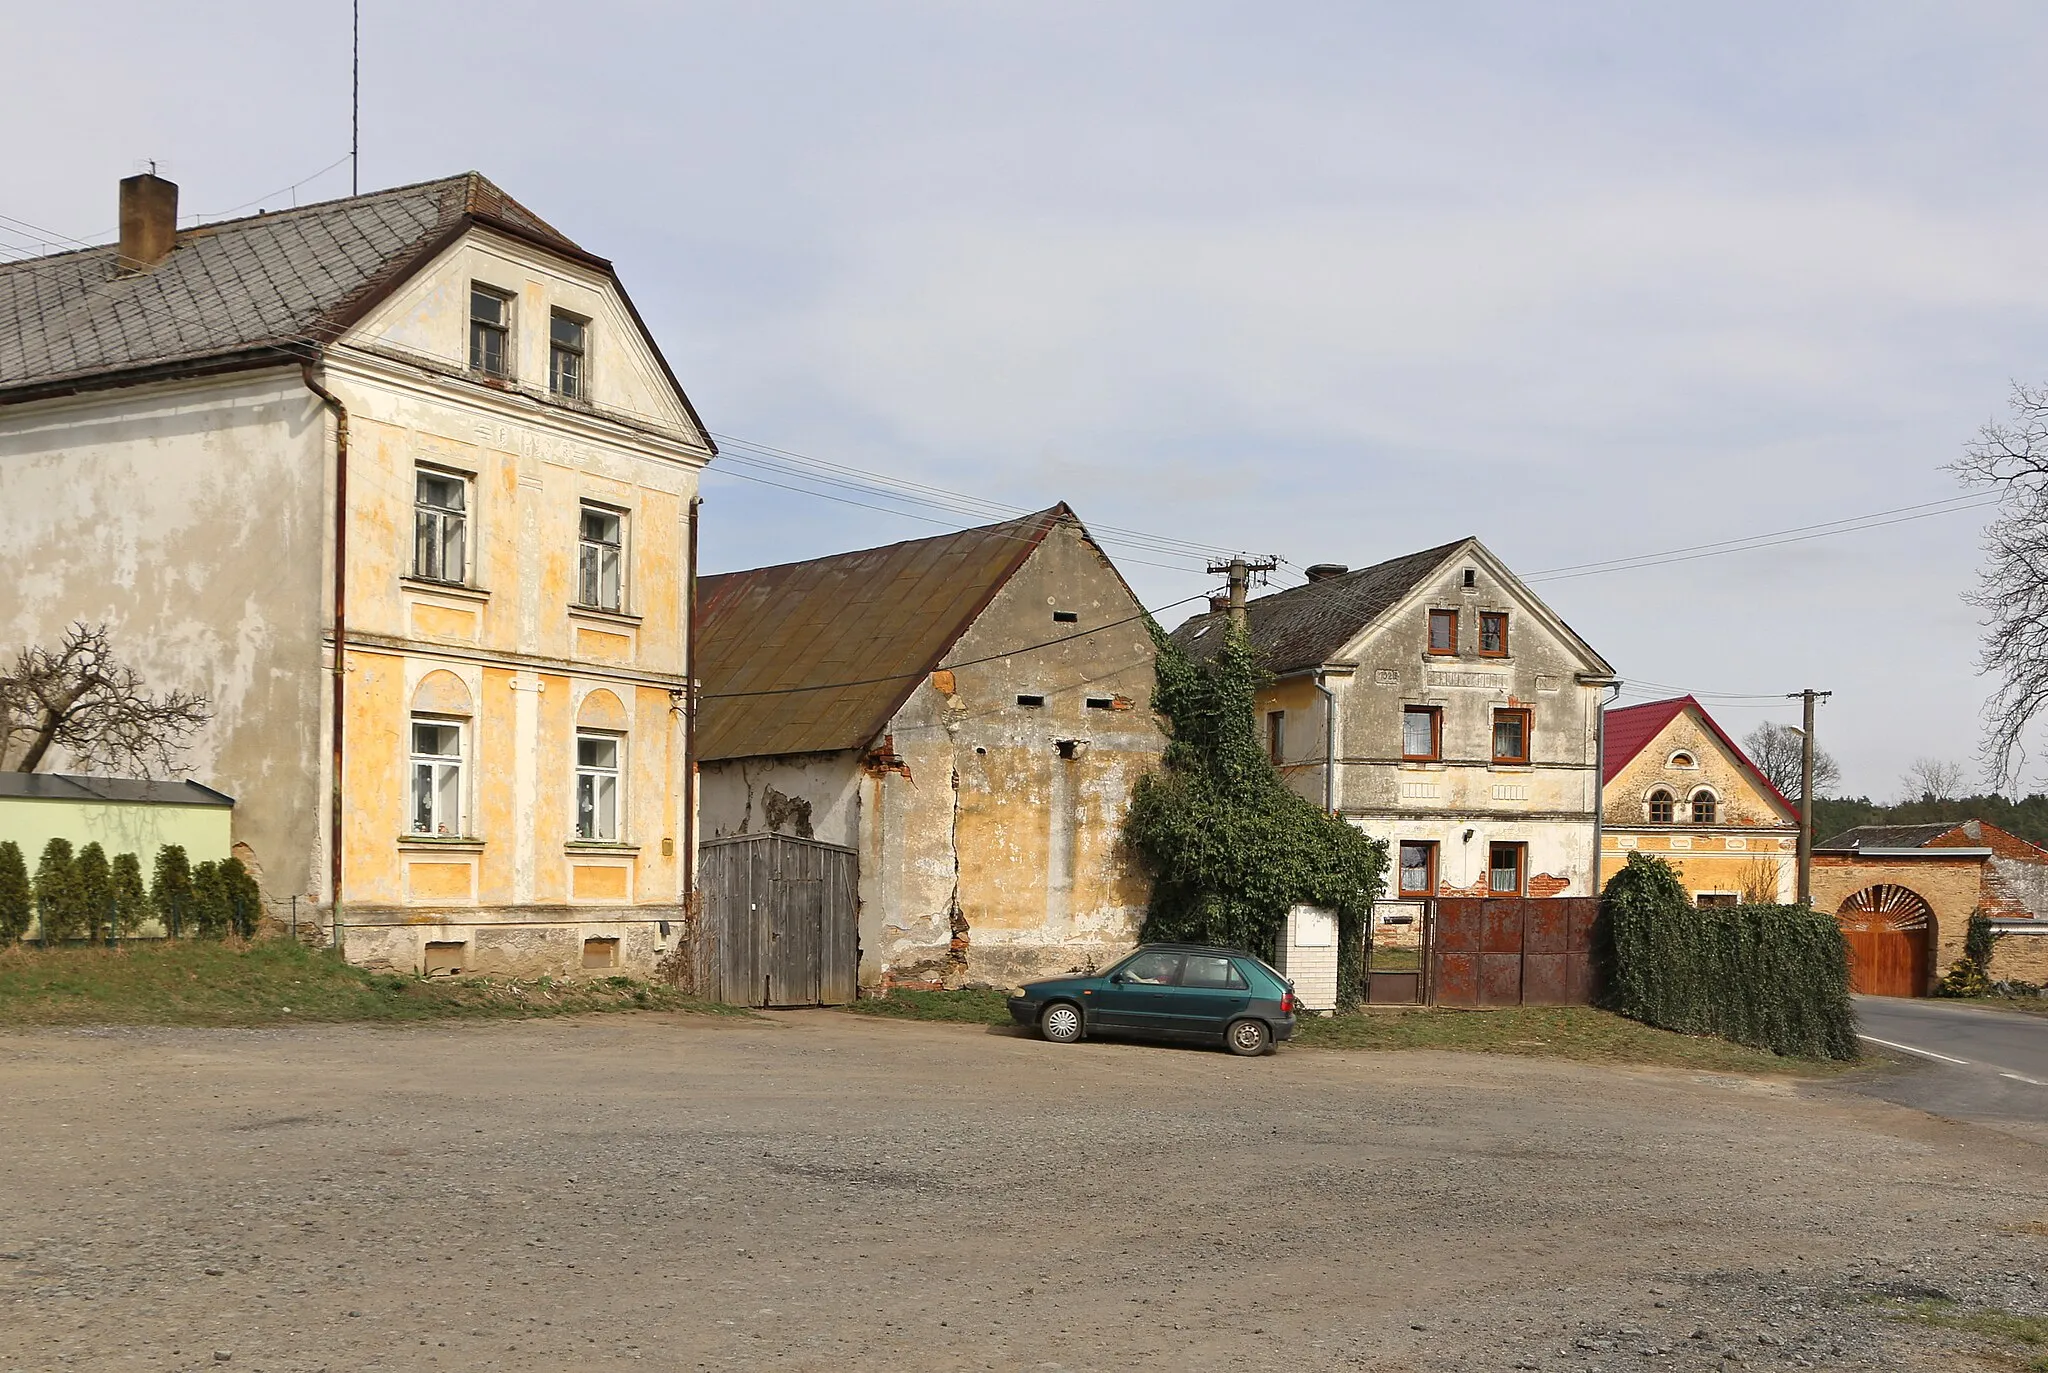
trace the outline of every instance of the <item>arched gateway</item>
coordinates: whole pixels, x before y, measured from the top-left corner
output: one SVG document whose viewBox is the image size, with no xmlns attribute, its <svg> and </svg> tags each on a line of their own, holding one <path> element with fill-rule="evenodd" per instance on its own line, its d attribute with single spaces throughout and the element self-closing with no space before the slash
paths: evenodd
<svg viewBox="0 0 2048 1373">
<path fill-rule="evenodd" d="M 1892 884 L 1876 884 L 1854 893 L 1840 905 L 1835 916 L 1843 931 L 1850 961 L 1852 989 L 1860 993 L 1891 996 L 1917 996 L 1926 994 L 1934 917 L 1930 905 L 1912 889 Z"/>
</svg>

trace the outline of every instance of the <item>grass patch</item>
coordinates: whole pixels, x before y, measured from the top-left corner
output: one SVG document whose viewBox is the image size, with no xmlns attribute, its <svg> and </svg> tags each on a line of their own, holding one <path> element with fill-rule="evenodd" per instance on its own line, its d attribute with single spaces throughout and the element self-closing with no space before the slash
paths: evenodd
<svg viewBox="0 0 2048 1373">
<path fill-rule="evenodd" d="M 619 977 L 591 980 L 435 979 L 376 973 L 350 965 L 329 951 L 310 950 L 286 939 L 250 943 L 185 940 L 130 944 L 118 949 L 85 947 L 44 951 L 20 947 L 0 952 L 0 1027 L 104 1024 L 161 1024 L 211 1026 L 250 1026 L 310 1022 L 396 1022 L 540 1016 L 619 1010 L 695 1011 L 745 1015 L 745 1011 L 685 996 L 672 987 Z"/>
<path fill-rule="evenodd" d="M 1713 1037 L 1682 1035 L 1585 1006 L 1474 1011 L 1442 1009 L 1381 1010 L 1326 1017 L 1301 1017 L 1292 1043 L 1316 1048 L 1384 1051 L 1430 1049 L 1558 1058 L 1592 1062 L 1656 1065 L 1744 1073 L 1824 1075 L 1837 1073 L 1856 1066 L 1832 1061 L 1783 1057 Z"/>
<path fill-rule="evenodd" d="M 2037 1016 L 2048 1017 L 2048 997 L 2032 996 L 2013 996 L 1991 995 L 1991 996 L 1956 999 L 1955 1004 L 1979 1006 Z"/>
<path fill-rule="evenodd" d="M 865 997 L 849 1004 L 844 1009 L 859 1014 L 911 1020 L 996 1025 L 1007 1025 L 1013 1022 L 1007 1008 L 1007 993 L 988 990 L 931 991 L 896 988 L 885 998 Z"/>
<path fill-rule="evenodd" d="M 1993 1308 L 1969 1308 L 1950 1301 L 1926 1299 L 1900 1301 L 1895 1299 L 1887 1303 L 1886 1318 L 1898 1322 L 1977 1335 L 2023 1346 L 2030 1350 L 2048 1348 L 2048 1317 L 2024 1315 Z M 2031 1358 L 2025 1367 L 2030 1373 L 2048 1373 L 2048 1353 Z"/>
</svg>

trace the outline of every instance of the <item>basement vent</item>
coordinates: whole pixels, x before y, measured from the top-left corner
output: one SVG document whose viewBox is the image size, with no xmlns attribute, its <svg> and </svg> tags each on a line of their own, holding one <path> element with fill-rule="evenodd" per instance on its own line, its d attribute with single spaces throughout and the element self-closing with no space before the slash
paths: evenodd
<svg viewBox="0 0 2048 1373">
<path fill-rule="evenodd" d="M 1086 708 L 1094 710 L 1114 710 L 1116 705 L 1114 698 L 1090 697 L 1085 700 Z"/>
<path fill-rule="evenodd" d="M 615 938 L 588 938 L 583 941 L 582 966 L 586 970 L 608 969 L 618 967 L 619 940 Z"/>
<path fill-rule="evenodd" d="M 1041 694 L 1019 694 L 1016 699 L 1017 705 L 1021 707 L 1036 708 L 1042 708 L 1045 704 L 1045 697 Z"/>
<path fill-rule="evenodd" d="M 1052 616 L 1054 623 L 1072 624 L 1078 622 L 1078 613 L 1070 611 L 1059 611 L 1055 610 Z"/>
<path fill-rule="evenodd" d="M 466 942 L 456 941 L 430 941 L 425 944 L 424 957 L 424 971 L 428 976 L 461 974 L 466 962 Z"/>
<path fill-rule="evenodd" d="M 1056 740 L 1056 747 L 1059 757 L 1064 760 L 1073 760 L 1079 758 L 1082 746 L 1081 741 L 1072 739 Z"/>
</svg>

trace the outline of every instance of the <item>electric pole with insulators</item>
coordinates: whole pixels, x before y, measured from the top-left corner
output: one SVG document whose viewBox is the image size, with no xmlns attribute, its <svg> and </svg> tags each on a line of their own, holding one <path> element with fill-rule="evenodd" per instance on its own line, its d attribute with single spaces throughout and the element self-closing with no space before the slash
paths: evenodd
<svg viewBox="0 0 2048 1373">
<path fill-rule="evenodd" d="M 1245 632 L 1248 623 L 1247 596 L 1251 575 L 1256 573 L 1263 576 L 1275 570 L 1278 564 L 1277 558 L 1249 559 L 1240 555 L 1225 561 L 1211 562 L 1206 569 L 1211 574 L 1228 574 L 1228 610 L 1233 628 L 1239 632 Z"/>
<path fill-rule="evenodd" d="M 1811 906 L 1812 888 L 1813 819 L 1816 712 L 1817 702 L 1832 696 L 1831 692 L 1807 689 L 1790 695 L 1803 700 L 1803 711 L 1800 816 L 1797 859 L 1797 903 L 1802 906 Z"/>
</svg>

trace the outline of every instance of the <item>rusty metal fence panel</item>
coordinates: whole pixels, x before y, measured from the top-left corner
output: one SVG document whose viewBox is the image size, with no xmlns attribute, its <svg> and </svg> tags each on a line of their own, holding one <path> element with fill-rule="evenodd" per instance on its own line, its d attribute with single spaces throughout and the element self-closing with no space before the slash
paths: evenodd
<svg viewBox="0 0 2048 1373">
<path fill-rule="evenodd" d="M 1598 898 L 1440 898 L 1431 903 L 1427 930 L 1428 1000 L 1439 1006 L 1478 1008 L 1591 1004 L 1595 990 L 1591 962 L 1593 925 L 1598 912 Z"/>
<path fill-rule="evenodd" d="M 699 881 L 704 913 L 699 932 L 698 965 L 706 970 L 704 995 L 733 1004 L 782 1007 L 843 1004 L 853 999 L 857 972 L 857 855 L 852 849 L 791 836 L 758 833 L 708 840 L 700 848 Z"/>
</svg>

